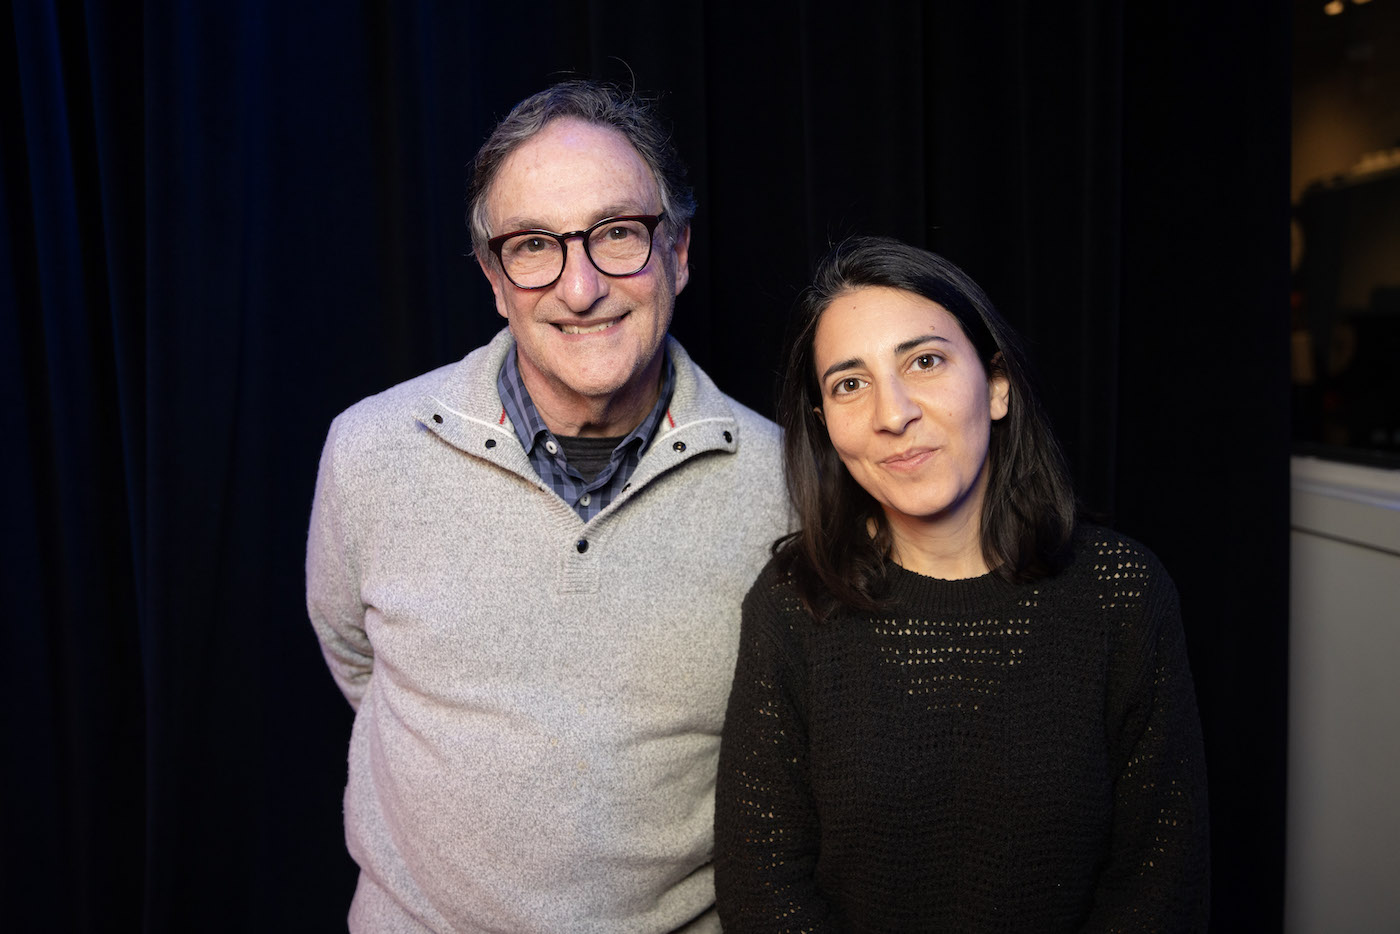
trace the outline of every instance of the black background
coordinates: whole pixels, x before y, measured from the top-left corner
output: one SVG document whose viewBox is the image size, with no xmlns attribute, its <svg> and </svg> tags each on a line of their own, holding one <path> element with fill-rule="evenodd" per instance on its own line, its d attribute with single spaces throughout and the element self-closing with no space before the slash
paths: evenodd
<svg viewBox="0 0 1400 934">
<path fill-rule="evenodd" d="M 465 354 L 500 327 L 485 280 L 465 256 L 464 168 L 491 126 L 517 100 L 562 76 L 602 76 L 660 96 L 698 193 L 690 284 L 678 303 L 673 332 L 731 395 L 770 414 L 779 338 L 792 300 L 827 243 L 851 232 L 893 234 L 962 263 L 1030 340 L 1083 500 L 1161 555 L 1180 586 L 1206 735 L 1212 803 L 1215 929 L 1281 928 L 1287 628 L 1289 6 L 1273 2 L 976 2 L 715 4 L 406 2 L 9 3 L 0 19 L 0 199 L 3 540 L 3 892 L 7 929 L 19 931 L 341 931 L 356 873 L 344 847 L 339 813 L 351 713 L 324 668 L 303 607 L 303 549 L 316 463 L 329 419 L 359 398 Z"/>
</svg>

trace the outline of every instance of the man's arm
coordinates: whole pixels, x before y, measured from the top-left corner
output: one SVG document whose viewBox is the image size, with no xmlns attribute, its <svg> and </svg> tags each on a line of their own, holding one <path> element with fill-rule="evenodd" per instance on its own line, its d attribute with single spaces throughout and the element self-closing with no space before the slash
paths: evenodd
<svg viewBox="0 0 1400 934">
<path fill-rule="evenodd" d="M 815 875 L 820 830 L 807 776 L 807 745 L 804 718 L 794 696 L 800 671 L 785 655 L 771 631 L 781 620 L 764 574 L 744 602 L 738 661 L 723 732 L 716 792 L 715 877 L 718 910 L 724 926 L 747 932 L 819 932 L 829 930 L 828 909 L 817 891 Z"/>
<path fill-rule="evenodd" d="M 338 419 L 331 427 L 320 462 L 308 537 L 306 567 L 308 613 L 333 677 L 351 705 L 357 709 L 367 687 L 373 664 L 373 650 L 364 627 L 365 606 L 361 599 L 357 568 L 345 530 L 346 521 L 345 504 L 336 471 Z"/>
</svg>

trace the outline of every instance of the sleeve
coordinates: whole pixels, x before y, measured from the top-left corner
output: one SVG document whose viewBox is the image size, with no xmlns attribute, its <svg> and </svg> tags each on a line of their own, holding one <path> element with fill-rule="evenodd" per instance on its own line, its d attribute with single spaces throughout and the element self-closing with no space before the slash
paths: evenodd
<svg viewBox="0 0 1400 934">
<path fill-rule="evenodd" d="M 835 931 L 814 877 L 820 840 L 817 814 L 808 778 L 806 729 L 801 704 L 801 667 L 790 662 L 775 632 L 782 617 L 773 602 L 773 590 L 766 572 L 744 600 L 738 660 L 723 730 L 716 791 L 715 880 L 718 912 L 726 930 L 778 934 Z"/>
<path fill-rule="evenodd" d="M 1113 793 L 1113 817 L 1110 853 L 1098 881 L 1088 932 L 1205 932 L 1209 913 L 1209 858 L 1208 803 L 1202 735 L 1176 590 L 1166 572 L 1158 566 L 1149 587 L 1143 625 L 1130 628 L 1140 636 L 1123 640 L 1113 667 L 1124 672 L 1122 692 L 1110 691 L 1108 743 L 1117 770 Z"/>
<path fill-rule="evenodd" d="M 312 625 L 320 642 L 323 655 L 337 684 L 353 708 L 357 709 L 367 687 L 373 665 L 373 650 L 364 627 L 365 605 L 361 600 L 358 574 L 345 531 L 345 505 L 336 474 L 337 422 L 332 424 L 321 458 L 312 509 L 306 556 L 307 608 Z"/>
</svg>

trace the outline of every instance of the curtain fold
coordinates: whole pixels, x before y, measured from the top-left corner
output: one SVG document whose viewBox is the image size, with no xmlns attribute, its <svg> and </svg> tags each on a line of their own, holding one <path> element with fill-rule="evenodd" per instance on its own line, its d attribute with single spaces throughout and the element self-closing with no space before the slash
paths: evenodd
<svg viewBox="0 0 1400 934">
<path fill-rule="evenodd" d="M 80 10 L 21 3 L 6 18 L 0 43 L 11 50 L 12 80 L 7 82 L 2 165 L 7 293 L 3 326 L 6 454 L 4 571 L 6 722 L 13 725 L 5 775 L 5 880 L 7 903 L 19 906 L 20 925 L 42 930 L 55 915 L 61 928 L 97 929 L 110 917 L 139 917 L 144 846 L 144 725 L 135 512 L 139 508 L 140 462 L 129 456 L 141 439 L 130 406 L 138 400 L 131 378 L 141 364 L 112 349 L 129 335 L 129 281 L 107 248 L 124 220 L 109 207 L 103 172 L 120 169 L 119 143 L 105 130 L 112 103 L 95 68 Z"/>
</svg>

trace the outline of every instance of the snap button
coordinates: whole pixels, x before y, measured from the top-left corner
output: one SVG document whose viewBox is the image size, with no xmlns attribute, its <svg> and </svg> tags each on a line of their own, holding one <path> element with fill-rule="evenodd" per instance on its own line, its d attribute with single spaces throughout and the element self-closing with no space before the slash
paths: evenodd
<svg viewBox="0 0 1400 934">
<path fill-rule="evenodd" d="M 576 544 L 576 549 L 580 554 L 584 553 L 588 550 L 589 544 L 586 539 L 579 539 Z"/>
<path fill-rule="evenodd" d="M 726 443 L 732 443 L 733 438 L 731 432 L 727 430 L 723 432 L 723 436 Z"/>
<path fill-rule="evenodd" d="M 485 442 L 485 447 L 489 449 L 493 448 L 497 445 L 495 439 L 487 439 Z"/>
<path fill-rule="evenodd" d="M 432 418 L 434 422 L 440 424 L 444 421 L 440 414 L 433 414 Z"/>
<path fill-rule="evenodd" d="M 686 450 L 686 446 L 684 442 L 678 441 L 673 444 L 673 450 L 677 452 L 683 452 Z"/>
</svg>

